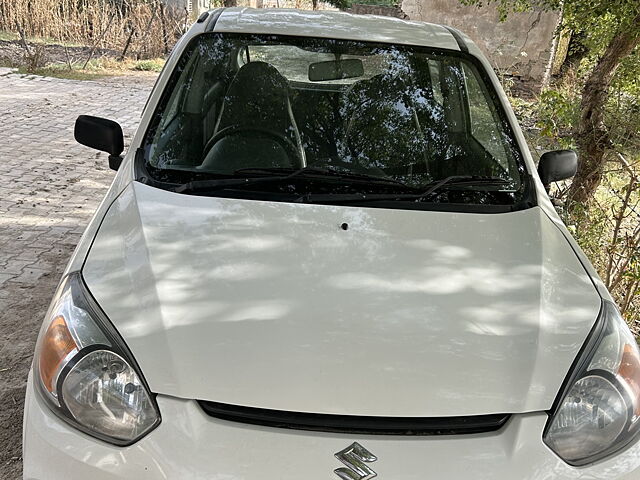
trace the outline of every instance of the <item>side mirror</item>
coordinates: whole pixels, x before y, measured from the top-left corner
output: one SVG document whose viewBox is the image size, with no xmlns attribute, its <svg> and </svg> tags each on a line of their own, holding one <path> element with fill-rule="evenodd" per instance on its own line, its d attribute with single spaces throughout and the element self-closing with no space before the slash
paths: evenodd
<svg viewBox="0 0 640 480">
<path fill-rule="evenodd" d="M 544 186 L 547 188 L 551 183 L 567 179 L 572 177 L 576 174 L 578 166 L 578 155 L 572 150 L 557 150 L 547 152 L 542 155 L 538 167 L 538 173 Z"/>
<path fill-rule="evenodd" d="M 80 115 L 75 121 L 74 136 L 76 141 L 85 146 L 109 153 L 109 165 L 111 169 L 117 170 L 122 162 L 123 158 L 119 155 L 124 151 L 124 141 L 122 129 L 118 123 L 110 120 L 98 117 L 84 115 Z"/>
</svg>

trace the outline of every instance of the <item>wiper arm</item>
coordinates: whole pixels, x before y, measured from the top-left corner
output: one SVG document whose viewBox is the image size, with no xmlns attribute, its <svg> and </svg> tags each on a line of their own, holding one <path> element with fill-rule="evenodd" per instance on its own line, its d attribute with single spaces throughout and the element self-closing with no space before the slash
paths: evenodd
<svg viewBox="0 0 640 480">
<path fill-rule="evenodd" d="M 262 174 L 267 176 L 251 177 L 234 177 L 230 178 L 192 181 L 181 185 L 173 190 L 177 193 L 191 193 L 201 191 L 212 191 L 221 190 L 231 187 L 243 187 L 258 184 L 283 182 L 298 177 L 314 179 L 327 179 L 336 180 L 342 183 L 350 183 L 384 185 L 397 185 L 405 189 L 412 191 L 416 189 L 393 179 L 359 174 L 343 173 L 309 167 L 298 169 L 276 168 L 249 168 L 236 170 L 232 175 L 251 174 Z M 283 176 L 283 172 L 288 173 Z"/>
<path fill-rule="evenodd" d="M 398 180 L 391 178 L 352 172 L 344 172 L 314 167 L 306 167 L 298 169 L 276 168 L 248 168 L 237 170 L 233 174 L 247 173 L 270 174 L 275 174 L 287 171 L 291 172 L 289 178 L 300 175 L 319 177 L 329 177 L 339 179 L 355 180 L 359 183 L 363 183 L 376 184 L 382 184 L 397 185 L 410 190 L 417 190 L 417 188 L 408 185 Z"/>
<path fill-rule="evenodd" d="M 261 177 L 253 177 L 233 178 L 223 179 L 201 180 L 192 181 L 181 185 L 174 189 L 174 192 L 179 193 L 192 193 L 202 191 L 209 191 L 222 190 L 231 187 L 238 187 L 262 183 L 268 183 L 281 181 L 286 179 L 289 177 L 285 175 L 283 176 Z"/>
<path fill-rule="evenodd" d="M 488 185 L 497 186 L 511 184 L 512 182 L 501 178 L 493 177 L 465 176 L 452 176 L 433 182 L 422 187 L 428 186 L 430 187 L 419 193 L 373 194 L 358 193 L 354 194 L 307 194 L 297 199 L 298 202 L 315 203 L 333 203 L 370 202 L 390 200 L 411 201 L 424 201 L 430 197 L 444 186 L 465 185 L 475 186 L 476 185 Z"/>
<path fill-rule="evenodd" d="M 173 190 L 177 193 L 191 193 L 201 191 L 212 191 L 225 189 L 231 187 L 239 187 L 263 183 L 269 183 L 285 181 L 304 173 L 305 169 L 289 169 L 275 168 L 271 169 L 267 168 L 247 168 L 234 171 L 233 175 L 239 175 L 243 173 L 253 173 L 266 174 L 270 176 L 250 177 L 235 177 L 222 179 L 202 180 L 192 181 L 184 184 Z M 285 175 L 276 173 L 291 172 Z"/>
<path fill-rule="evenodd" d="M 446 185 L 468 185 L 472 186 L 479 185 L 505 185 L 510 184 L 513 182 L 497 177 L 492 177 L 468 175 L 456 175 L 454 176 L 450 176 L 443 179 L 432 182 L 427 185 L 430 187 L 421 194 L 422 197 L 428 197 Z"/>
</svg>

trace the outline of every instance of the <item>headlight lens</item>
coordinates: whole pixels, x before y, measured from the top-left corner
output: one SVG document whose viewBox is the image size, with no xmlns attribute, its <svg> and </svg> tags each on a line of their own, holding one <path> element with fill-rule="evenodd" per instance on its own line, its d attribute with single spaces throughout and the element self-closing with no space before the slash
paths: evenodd
<svg viewBox="0 0 640 480">
<path fill-rule="evenodd" d="M 583 465 L 594 462 L 623 448 L 635 439 L 640 427 L 640 352 L 635 339 L 614 305 L 604 302 L 599 327 L 595 332 L 571 378 L 560 402 L 545 431 L 544 440 L 549 447 L 568 463 L 574 465 Z"/>
<path fill-rule="evenodd" d="M 79 273 L 74 273 L 65 278 L 57 291 L 38 338 L 34 364 L 34 371 L 38 390 L 55 413 L 79 429 L 98 438 L 120 445 L 132 444 L 159 424 L 160 418 L 154 398 L 148 390 L 127 349 L 111 325 L 86 291 Z"/>
</svg>

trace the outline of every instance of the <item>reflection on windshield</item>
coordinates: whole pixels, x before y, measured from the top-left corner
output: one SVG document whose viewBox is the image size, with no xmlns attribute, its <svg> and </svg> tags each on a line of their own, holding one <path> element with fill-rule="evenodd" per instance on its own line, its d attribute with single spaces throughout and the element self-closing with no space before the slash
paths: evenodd
<svg viewBox="0 0 640 480">
<path fill-rule="evenodd" d="M 505 180 L 501 188 L 487 184 L 482 189 L 486 192 L 510 192 L 507 196 L 484 199 L 481 203 L 513 203 L 517 192 L 522 189 L 524 168 L 512 134 L 494 97 L 474 63 L 461 54 L 410 47 L 337 40 L 230 34 L 208 34 L 197 37 L 183 56 L 167 87 L 167 91 L 147 134 L 145 153 L 149 169 L 177 182 L 192 178 L 218 178 L 222 176 L 239 176 L 236 172 L 251 169 L 289 169 L 312 168 L 391 179 L 415 189 L 452 176 L 470 176 Z M 366 185 L 359 183 L 352 190 L 366 192 Z M 306 185 L 306 192 L 313 191 L 314 185 Z"/>
</svg>

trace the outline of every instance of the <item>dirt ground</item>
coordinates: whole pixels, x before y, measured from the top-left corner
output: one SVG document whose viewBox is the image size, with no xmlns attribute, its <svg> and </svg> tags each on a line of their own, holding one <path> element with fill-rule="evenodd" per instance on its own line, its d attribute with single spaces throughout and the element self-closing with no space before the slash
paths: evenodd
<svg viewBox="0 0 640 480">
<path fill-rule="evenodd" d="M 0 139 L 0 227 L 0 480 L 17 480 L 22 478 L 22 416 L 26 382 L 38 331 L 63 270 L 85 227 L 103 196 L 115 173 L 108 168 L 106 154 L 98 153 L 76 143 L 73 138 L 74 119 L 80 114 L 98 115 L 114 119 L 121 124 L 125 133 L 125 144 L 137 125 L 142 109 L 156 76 L 145 72 L 124 77 L 112 77 L 99 81 L 77 81 L 16 74 L 0 67 L 0 122 L 3 132 Z"/>
<path fill-rule="evenodd" d="M 53 270 L 45 274 L 31 286 L 15 284 L 4 287 L 1 294 L 4 307 L 0 313 L 0 331 L 2 331 L 2 352 L 0 358 L 0 443 L 3 447 L 0 453 L 0 478 L 6 480 L 22 478 L 21 449 L 22 413 L 27 372 L 31 362 L 35 341 L 39 327 L 63 269 L 73 249 L 73 245 L 62 245 L 53 252 L 48 253 L 42 258 L 51 264 Z"/>
</svg>

